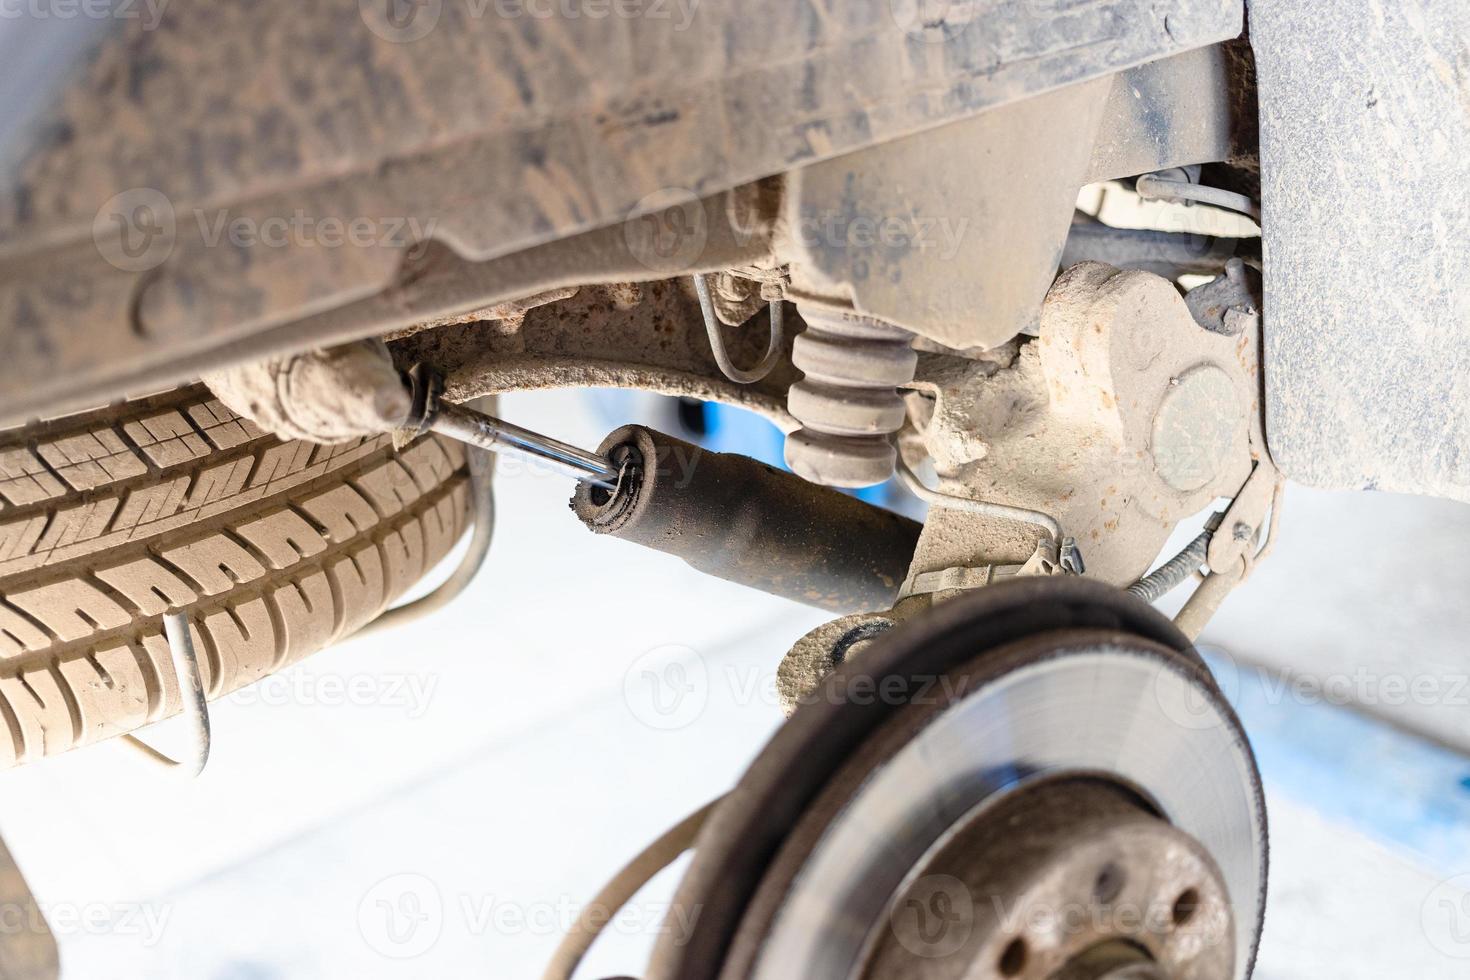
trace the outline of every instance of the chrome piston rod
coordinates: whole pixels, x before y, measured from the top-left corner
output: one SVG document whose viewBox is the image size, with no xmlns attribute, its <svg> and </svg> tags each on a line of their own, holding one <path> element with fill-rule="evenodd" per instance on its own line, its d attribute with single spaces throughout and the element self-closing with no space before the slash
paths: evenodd
<svg viewBox="0 0 1470 980">
<path fill-rule="evenodd" d="M 618 472 L 606 459 L 596 454 L 459 405 L 440 403 L 428 423 L 429 430 L 488 451 L 543 465 L 581 482 L 611 490 L 616 488 Z"/>
</svg>

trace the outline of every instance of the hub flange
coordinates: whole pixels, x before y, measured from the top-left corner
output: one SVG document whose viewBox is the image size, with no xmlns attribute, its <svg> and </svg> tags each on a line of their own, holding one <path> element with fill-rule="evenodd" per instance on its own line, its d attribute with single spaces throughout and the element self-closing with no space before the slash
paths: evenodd
<svg viewBox="0 0 1470 980">
<path fill-rule="evenodd" d="M 1267 855 L 1264 807 L 1255 764 L 1239 724 L 1187 640 L 1162 616 L 1121 591 L 1076 577 L 1013 580 L 949 601 L 873 640 L 805 699 L 708 823 L 675 901 L 700 915 L 695 933 L 657 947 L 648 975 L 652 980 L 765 977 L 925 976 L 943 957 L 915 956 L 895 935 L 894 915 L 931 868 L 967 884 L 973 905 L 1038 895 L 1054 904 L 1098 883 L 1110 859 L 1124 873 L 1118 895 L 1158 907 L 1155 929 L 1084 928 L 1064 935 L 975 917 L 954 961 L 966 968 L 946 976 L 1201 980 L 1249 977 L 1263 913 Z M 1072 808 L 1101 822 L 1060 821 L 1049 846 L 1028 857 L 1013 845 L 959 859 L 958 846 L 987 815 L 1027 806 L 1028 795 L 1049 786 L 1072 786 Z M 923 969 L 891 973 L 868 969 L 895 947 Z M 1010 942 L 1025 940 L 1027 961 L 1005 960 Z M 1119 941 L 1140 955 L 1121 958 Z"/>
</svg>

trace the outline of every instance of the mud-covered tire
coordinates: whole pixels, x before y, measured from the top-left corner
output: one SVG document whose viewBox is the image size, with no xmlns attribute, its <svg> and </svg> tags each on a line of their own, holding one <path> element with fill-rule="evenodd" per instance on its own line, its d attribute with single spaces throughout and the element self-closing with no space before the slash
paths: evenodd
<svg viewBox="0 0 1470 980">
<path fill-rule="evenodd" d="M 423 437 L 398 453 L 386 436 L 333 446 L 281 441 L 235 415 L 198 386 L 0 433 L 0 768 L 53 755 L 141 727 L 180 711 L 180 695 L 162 628 L 162 614 L 176 607 L 189 613 L 207 696 L 219 698 L 305 657 L 371 621 L 445 555 L 469 523 L 468 475 L 463 447 L 435 436 Z"/>
</svg>

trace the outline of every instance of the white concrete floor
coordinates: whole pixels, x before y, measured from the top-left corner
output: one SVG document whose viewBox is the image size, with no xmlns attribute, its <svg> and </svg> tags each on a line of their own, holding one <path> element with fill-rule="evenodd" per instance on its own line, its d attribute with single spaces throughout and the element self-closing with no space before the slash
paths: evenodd
<svg viewBox="0 0 1470 980">
<path fill-rule="evenodd" d="M 781 719 L 771 679 L 789 643 L 824 618 L 820 613 L 690 574 L 679 562 L 587 534 L 564 510 L 569 487 L 559 478 L 509 472 L 499 480 L 500 526 L 490 565 L 467 596 L 436 619 L 398 634 L 353 642 L 315 656 L 281 681 L 214 707 L 215 755 L 200 781 L 181 781 L 115 743 L 0 775 L 0 830 L 57 927 L 68 980 L 264 980 L 268 978 L 535 977 L 558 938 L 561 926 L 620 863 L 677 818 L 727 789 Z M 1439 866 L 1372 839 L 1362 826 L 1342 822 L 1267 771 L 1274 840 L 1270 919 L 1258 975 L 1266 980 L 1465 977 L 1470 958 L 1470 902 L 1444 881 L 1470 868 Z M 637 975 L 679 870 L 656 880 L 596 951 L 582 976 Z M 578 443 L 595 444 L 605 427 L 564 396 L 507 398 L 504 414 Z M 703 684 L 676 709 L 649 700 L 640 678 L 672 660 Z M 1221 633 L 1234 654 L 1271 662 L 1268 636 Z M 1279 562 L 1306 561 L 1319 541 L 1285 537 Z M 1313 589 L 1307 601 L 1364 618 Z"/>
</svg>

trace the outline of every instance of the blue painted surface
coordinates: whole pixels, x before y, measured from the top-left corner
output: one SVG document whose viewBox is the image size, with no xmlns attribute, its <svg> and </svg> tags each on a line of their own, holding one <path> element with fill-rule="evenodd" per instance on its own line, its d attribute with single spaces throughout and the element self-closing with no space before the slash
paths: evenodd
<svg viewBox="0 0 1470 980">
<path fill-rule="evenodd" d="M 1269 795 L 1285 797 L 1436 868 L 1461 868 L 1470 852 L 1470 758 L 1402 731 L 1358 711 L 1306 694 L 1286 680 L 1236 665 L 1226 654 L 1206 649 L 1206 658 L 1249 735 Z"/>
<path fill-rule="evenodd" d="M 784 434 L 769 421 L 748 411 L 724 405 L 706 404 L 704 408 L 709 432 L 703 444 L 716 451 L 743 453 L 783 469 L 787 468 L 784 461 Z M 923 507 L 894 480 L 876 486 L 844 491 L 865 501 L 912 516 L 922 516 Z"/>
<path fill-rule="evenodd" d="M 605 421 L 609 429 L 628 423 L 644 424 L 717 452 L 739 453 L 784 469 L 784 434 L 763 416 L 742 409 L 716 403 L 698 404 L 701 431 L 696 431 L 683 424 L 678 413 L 679 399 L 633 391 L 614 389 L 595 389 L 586 392 L 587 402 L 592 413 Z M 920 520 L 925 508 L 894 480 L 880 485 L 848 492 L 859 498 Z"/>
<path fill-rule="evenodd" d="M 751 412 L 729 406 L 707 403 L 703 407 L 707 433 L 701 444 L 714 451 L 746 454 L 771 465 L 785 468 L 783 455 L 784 435 L 778 428 L 766 419 Z"/>
</svg>

